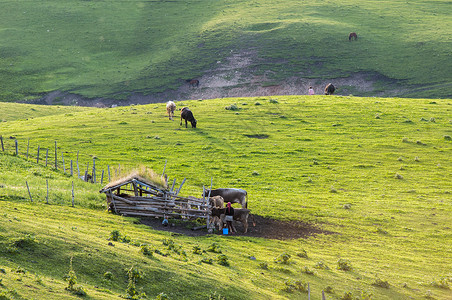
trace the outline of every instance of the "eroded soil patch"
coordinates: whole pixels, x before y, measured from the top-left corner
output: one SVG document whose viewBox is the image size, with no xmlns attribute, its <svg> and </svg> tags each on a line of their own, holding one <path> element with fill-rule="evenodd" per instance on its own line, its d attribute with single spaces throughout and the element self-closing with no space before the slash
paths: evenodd
<svg viewBox="0 0 452 300">
<path fill-rule="evenodd" d="M 300 221 L 282 221 L 255 215 L 253 215 L 256 225 L 253 227 L 251 219 L 249 222 L 248 233 L 243 233 L 243 225 L 239 222 L 233 222 L 238 232 L 233 234 L 236 236 L 241 236 L 258 237 L 270 239 L 286 240 L 291 239 L 306 238 L 318 234 L 333 234 L 333 232 L 323 230 L 316 225 Z M 163 226 L 161 223 L 161 219 L 151 218 L 141 218 L 141 223 L 151 227 L 152 229 L 177 233 L 189 236 L 203 236 L 208 234 L 207 229 L 205 228 L 193 230 L 191 224 L 187 222 L 179 222 L 173 223 L 169 226 Z M 217 230 L 214 234 L 220 234 Z"/>
</svg>

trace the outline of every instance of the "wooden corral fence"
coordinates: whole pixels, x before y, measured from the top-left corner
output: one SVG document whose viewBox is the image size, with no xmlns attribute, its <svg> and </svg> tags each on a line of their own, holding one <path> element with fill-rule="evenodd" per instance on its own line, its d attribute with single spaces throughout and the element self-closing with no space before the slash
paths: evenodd
<svg viewBox="0 0 452 300">
<path fill-rule="evenodd" d="M 106 194 L 107 199 L 108 209 L 113 212 L 122 215 L 129 216 L 152 217 L 181 218 L 201 218 L 206 219 L 207 225 L 209 222 L 210 214 L 210 210 L 208 198 L 184 197 L 178 195 L 185 181 L 185 179 L 177 190 L 174 190 L 175 180 L 171 189 L 162 188 L 146 179 L 137 176 L 133 176 L 124 178 L 120 180 L 109 184 L 99 191 Z"/>
</svg>

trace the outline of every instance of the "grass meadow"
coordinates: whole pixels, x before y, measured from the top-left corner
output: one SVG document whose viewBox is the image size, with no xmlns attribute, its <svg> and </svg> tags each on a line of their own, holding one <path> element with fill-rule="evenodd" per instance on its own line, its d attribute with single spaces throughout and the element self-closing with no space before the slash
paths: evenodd
<svg viewBox="0 0 452 300">
<path fill-rule="evenodd" d="M 139 278 L 135 285 L 137 295 L 144 292 L 150 300 L 162 293 L 172 299 L 307 299 L 306 284 L 310 284 L 313 299 L 321 299 L 321 291 L 325 289 L 327 299 L 452 299 L 452 237 L 450 233 L 452 206 L 451 164 L 452 136 L 451 100 L 341 97 L 337 96 L 276 96 L 251 98 L 233 98 L 177 102 L 178 109 L 189 105 L 198 121 L 198 129 L 187 128 L 167 119 L 164 103 L 103 109 L 61 111 L 54 106 L 47 116 L 24 119 L 21 105 L 16 111 L 9 110 L 0 126 L 1 136 L 18 139 L 19 155 L 15 155 L 14 140 L 4 138 L 5 152 L 1 152 L 0 195 L 0 264 L 2 268 L 0 292 L 7 299 L 24 299 L 40 297 L 59 299 L 76 298 L 78 289 L 66 290 L 71 258 L 78 283 L 91 299 L 110 299 L 119 295 L 130 295 L 128 272 L 133 266 Z M 207 235 L 199 238 L 156 231 L 139 223 L 136 219 L 111 215 L 105 211 L 105 198 L 99 192 L 102 184 L 89 184 L 68 175 L 68 161 L 78 158 L 82 171 L 95 160 L 99 172 L 110 166 L 112 174 L 142 165 L 161 173 L 164 166 L 170 181 L 188 178 L 180 194 L 201 196 L 202 186 L 225 187 L 243 188 L 249 192 L 249 206 L 253 214 L 281 220 L 298 220 L 310 223 L 332 233 L 291 240 L 276 240 L 243 236 Z M 36 162 L 37 147 L 53 151 L 56 140 L 58 144 L 58 170 Z M 75 186 L 75 207 L 71 206 L 72 180 Z M 120 234 L 119 242 L 109 239 L 113 230 Z M 50 188 L 49 204 L 46 204 L 46 179 Z M 29 182 L 33 203 L 29 199 L 25 181 Z M 64 153 L 66 173 L 62 169 L 61 153 Z M 29 142 L 29 158 L 25 154 Z"/>
<path fill-rule="evenodd" d="M 199 77 L 225 63 L 234 54 L 252 53 L 252 62 L 247 71 L 254 76 L 259 76 L 261 86 L 273 85 L 293 77 L 327 79 L 346 77 L 358 72 L 377 80 L 381 86 L 380 92 L 401 87 L 400 95 L 429 98 L 450 98 L 451 94 L 451 24 L 448 1 L 393 1 L 384 3 L 371 1 L 331 0 L 327 2 L 314 0 L 302 1 L 279 0 L 251 1 L 198 1 L 192 2 L 158 1 L 41 1 L 39 3 L 22 0 L 2 3 L 0 26 L 0 67 L 2 71 L 1 101 L 28 101 L 57 90 L 81 95 L 90 98 L 100 97 L 126 99 L 133 93 L 150 94 L 177 89 L 185 84 L 185 79 Z M 348 40 L 348 33 L 357 32 L 360 40 L 351 44 Z M 53 104 L 58 104 L 61 99 L 56 98 Z"/>
</svg>

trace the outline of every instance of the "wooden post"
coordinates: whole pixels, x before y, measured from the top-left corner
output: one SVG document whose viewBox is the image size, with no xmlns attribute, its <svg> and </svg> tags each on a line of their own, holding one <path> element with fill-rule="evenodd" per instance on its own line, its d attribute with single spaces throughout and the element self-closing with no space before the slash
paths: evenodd
<svg viewBox="0 0 452 300">
<path fill-rule="evenodd" d="M 182 187 L 186 180 L 186 179 L 185 177 L 181 184 L 175 195 L 177 196 L 179 193 Z"/>
<path fill-rule="evenodd" d="M 118 165 L 118 176 L 120 176 L 121 171 L 121 167 L 119 163 Z"/>
<path fill-rule="evenodd" d="M 31 194 L 28 183 L 26 180 L 26 184 L 29 195 L 31 202 L 33 202 Z"/>
<path fill-rule="evenodd" d="M 308 282 L 308 300 L 312 299 L 311 298 L 310 295 L 311 297 L 310 292 L 310 285 Z"/>
<path fill-rule="evenodd" d="M 85 172 L 84 179 L 85 182 L 88 182 L 87 177 L 88 173 L 87 169 Z"/>
<path fill-rule="evenodd" d="M 29 153 L 29 140 L 28 138 L 27 147 L 27 151 L 26 158 L 28 161 Z"/>
<path fill-rule="evenodd" d="M 57 141 L 55 141 L 55 169 L 58 169 L 57 160 Z"/>
<path fill-rule="evenodd" d="M 73 176 L 73 160 L 71 160 L 70 163 L 70 175 Z"/>
<path fill-rule="evenodd" d="M 162 178 L 164 176 L 167 163 L 167 160 L 165 160 L 165 163 L 162 174 Z"/>
<path fill-rule="evenodd" d="M 48 156 L 49 150 L 47 147 L 46 152 L 46 164 L 45 164 L 47 168 L 48 162 Z"/>
<path fill-rule="evenodd" d="M 77 172 L 79 178 L 80 176 L 80 171 L 78 157 L 77 158 Z"/>
<path fill-rule="evenodd" d="M 46 204 L 48 204 L 49 198 L 49 190 L 48 179 L 46 179 L 47 192 L 46 197 Z"/>
<path fill-rule="evenodd" d="M 64 154 L 62 151 L 62 158 L 63 170 L 65 174 L 66 172 L 65 167 Z"/>
<path fill-rule="evenodd" d="M 89 168 L 89 162 L 87 163 L 86 174 L 88 172 Z"/>
<path fill-rule="evenodd" d="M 93 183 L 96 183 L 96 177 L 95 162 L 95 158 L 93 158 L 93 168 L 92 173 Z"/>
<path fill-rule="evenodd" d="M 173 192 L 176 181 L 176 179 L 174 179 L 173 182 L 172 186 L 170 191 Z"/>
<path fill-rule="evenodd" d="M 3 138 L 1 135 L 0 138 L 2 150 L 4 153 L 4 149 Z"/>
<path fill-rule="evenodd" d="M 38 146 L 37 157 L 37 163 L 39 163 L 39 156 L 40 150 L 40 146 Z"/>
<path fill-rule="evenodd" d="M 108 173 L 108 182 L 111 182 L 111 178 L 110 167 L 111 166 L 107 165 Z"/>
<path fill-rule="evenodd" d="M 325 293 L 322 289 L 322 300 L 326 300 Z"/>
<path fill-rule="evenodd" d="M 72 207 L 76 206 L 74 204 L 74 181 L 72 181 Z"/>
<path fill-rule="evenodd" d="M 15 140 L 15 146 L 16 156 L 18 156 L 18 142 L 16 138 Z"/>
<path fill-rule="evenodd" d="M 101 177 L 101 184 L 103 185 L 104 171 L 105 170 L 102 170 Z"/>
</svg>

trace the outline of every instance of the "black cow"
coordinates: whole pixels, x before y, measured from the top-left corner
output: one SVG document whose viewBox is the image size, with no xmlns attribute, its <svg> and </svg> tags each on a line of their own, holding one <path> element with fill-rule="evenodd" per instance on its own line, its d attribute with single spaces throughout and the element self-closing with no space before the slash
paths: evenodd
<svg viewBox="0 0 452 300">
<path fill-rule="evenodd" d="M 333 95 L 335 91 L 335 88 L 333 84 L 331 83 L 329 83 L 325 88 L 325 95 Z"/>
<path fill-rule="evenodd" d="M 192 112 L 191 111 L 188 107 L 183 107 L 181 111 L 181 120 L 180 125 L 182 125 L 182 121 L 184 118 L 186 127 L 187 129 L 187 121 L 190 121 L 192 126 L 192 128 L 196 128 L 197 121 L 194 117 Z"/>
<path fill-rule="evenodd" d="M 243 208 L 247 208 L 247 193 L 246 191 L 242 189 L 230 188 L 221 188 L 217 189 L 211 190 L 210 195 L 211 197 L 215 196 L 219 196 L 223 197 L 225 203 L 229 202 L 234 203 L 239 203 L 242 207 Z M 209 194 L 209 190 L 206 190 L 204 195 L 206 198 Z"/>
</svg>

